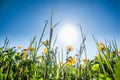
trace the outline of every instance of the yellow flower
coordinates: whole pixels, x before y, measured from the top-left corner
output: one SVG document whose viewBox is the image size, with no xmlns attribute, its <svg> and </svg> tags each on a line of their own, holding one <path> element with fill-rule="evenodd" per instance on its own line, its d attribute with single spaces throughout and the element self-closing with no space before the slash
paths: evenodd
<svg viewBox="0 0 120 80">
<path fill-rule="evenodd" d="M 99 44 L 99 48 L 101 51 L 105 50 L 105 46 L 101 41 Z"/>
<path fill-rule="evenodd" d="M 72 58 L 71 55 L 68 59 L 67 64 L 68 66 L 72 66 L 76 61 L 76 58 Z"/>
<path fill-rule="evenodd" d="M 76 58 L 74 58 L 72 59 L 73 65 L 76 61 Z"/>
<path fill-rule="evenodd" d="M 45 41 L 43 41 L 42 44 L 46 46 L 48 46 L 49 45 L 49 41 L 47 40 Z"/>
<path fill-rule="evenodd" d="M 48 53 L 48 49 L 46 48 L 44 48 L 44 53 L 47 54 Z"/>
<path fill-rule="evenodd" d="M 71 61 L 68 61 L 67 64 L 68 66 L 72 66 L 73 65 Z"/>
<path fill-rule="evenodd" d="M 67 45 L 67 50 L 70 51 L 74 50 L 74 49 L 70 44 L 68 47 Z"/>
<path fill-rule="evenodd" d="M 21 49 L 23 47 L 19 45 L 18 48 L 19 49 Z"/>
<path fill-rule="evenodd" d="M 31 46 L 27 49 L 31 51 L 32 51 L 36 49 Z"/>
</svg>

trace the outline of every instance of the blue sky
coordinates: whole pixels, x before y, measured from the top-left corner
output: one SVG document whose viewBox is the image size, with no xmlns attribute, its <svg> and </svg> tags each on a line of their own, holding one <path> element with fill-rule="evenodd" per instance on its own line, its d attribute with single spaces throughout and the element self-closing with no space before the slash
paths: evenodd
<svg viewBox="0 0 120 80">
<path fill-rule="evenodd" d="M 87 38 L 86 43 L 88 52 L 87 52 L 89 57 L 91 58 L 98 53 L 95 51 L 94 50 L 96 47 L 91 35 L 94 34 L 94 35 L 99 41 L 103 41 L 106 39 L 111 40 L 115 37 L 117 41 L 118 42 L 120 42 L 120 1 L 118 0 L 0 0 L 0 46 L 4 44 L 3 43 L 7 36 L 10 41 L 10 45 L 15 45 L 13 46 L 20 45 L 24 45 L 24 47 L 28 46 L 29 43 L 31 38 L 36 35 L 39 37 L 41 33 L 43 27 L 46 20 L 50 20 L 50 14 L 52 7 L 54 10 L 54 23 L 55 23 L 60 20 L 62 20 L 62 22 L 58 26 L 55 31 L 55 34 L 59 34 L 59 29 L 61 29 L 66 24 L 71 24 L 76 25 L 81 24 L 83 28 L 84 33 L 85 33 Z M 72 45 L 76 48 L 80 45 L 75 45 L 79 43 L 80 38 L 79 36 L 78 41 L 73 44 Z M 60 42 L 58 39 L 58 44 L 60 44 Z M 118 44 L 120 50 L 120 44 L 118 43 Z M 47 32 L 45 36 L 49 35 L 48 34 Z"/>
</svg>

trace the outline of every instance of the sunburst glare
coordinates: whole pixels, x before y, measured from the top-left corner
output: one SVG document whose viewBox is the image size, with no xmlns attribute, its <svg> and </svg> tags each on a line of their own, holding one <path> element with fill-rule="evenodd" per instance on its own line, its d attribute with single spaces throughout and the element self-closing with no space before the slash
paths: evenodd
<svg viewBox="0 0 120 80">
<path fill-rule="evenodd" d="M 62 28 L 61 29 L 59 35 L 59 36 L 62 42 L 63 41 L 65 43 L 71 44 L 72 43 L 76 41 L 78 36 L 76 28 L 72 25 L 66 25 Z"/>
</svg>

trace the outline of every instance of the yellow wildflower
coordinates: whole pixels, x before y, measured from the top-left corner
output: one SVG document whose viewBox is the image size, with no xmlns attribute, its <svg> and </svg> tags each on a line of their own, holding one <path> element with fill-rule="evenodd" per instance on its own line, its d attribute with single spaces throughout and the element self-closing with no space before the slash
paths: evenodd
<svg viewBox="0 0 120 80">
<path fill-rule="evenodd" d="M 21 49 L 23 47 L 19 45 L 18 48 L 19 49 Z"/>
<path fill-rule="evenodd" d="M 68 61 L 67 64 L 68 66 L 72 66 L 73 65 L 71 61 Z"/>
<path fill-rule="evenodd" d="M 74 49 L 70 44 L 68 47 L 67 45 L 67 50 L 70 51 L 74 50 Z"/>
<path fill-rule="evenodd" d="M 72 66 L 76 61 L 76 58 L 72 58 L 71 55 L 68 59 L 67 64 L 68 66 Z"/>
<path fill-rule="evenodd" d="M 101 51 L 105 50 L 105 45 L 101 42 L 100 41 L 99 48 Z"/>
<path fill-rule="evenodd" d="M 72 59 L 73 65 L 76 61 L 76 58 L 74 58 Z"/>
<path fill-rule="evenodd" d="M 44 48 L 44 53 L 47 54 L 48 53 L 48 49 L 46 48 Z"/>
<path fill-rule="evenodd" d="M 28 49 L 28 50 L 32 51 L 35 50 L 31 45 Z"/>
<path fill-rule="evenodd" d="M 42 44 L 46 46 L 48 46 L 49 45 L 49 41 L 47 40 L 45 41 L 43 41 Z"/>
</svg>

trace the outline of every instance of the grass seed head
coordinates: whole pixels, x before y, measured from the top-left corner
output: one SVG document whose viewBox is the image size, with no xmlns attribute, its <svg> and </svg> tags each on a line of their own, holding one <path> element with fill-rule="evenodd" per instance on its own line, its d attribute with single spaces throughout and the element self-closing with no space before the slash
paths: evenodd
<svg viewBox="0 0 120 80">
<path fill-rule="evenodd" d="M 49 40 L 45 40 L 47 41 L 43 41 L 42 44 L 45 46 L 49 46 Z"/>
</svg>

